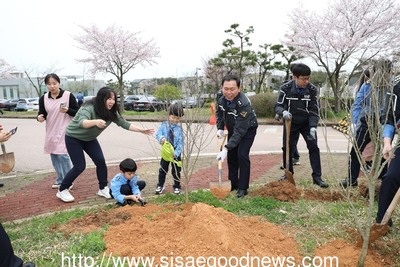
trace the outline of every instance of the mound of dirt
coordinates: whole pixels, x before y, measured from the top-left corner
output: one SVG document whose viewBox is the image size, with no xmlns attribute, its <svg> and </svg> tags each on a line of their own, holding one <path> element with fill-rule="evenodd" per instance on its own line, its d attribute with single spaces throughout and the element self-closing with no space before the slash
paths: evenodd
<svg viewBox="0 0 400 267">
<path fill-rule="evenodd" d="M 328 259 L 327 257 L 338 257 L 338 265 L 333 264 L 333 265 L 326 264 L 320 266 L 357 266 L 357 260 L 360 255 L 360 249 L 354 245 L 350 244 L 343 240 L 338 239 L 324 245 L 319 248 L 315 250 L 314 254 L 315 256 L 324 257 Z M 372 252 L 374 251 L 369 251 L 365 261 L 365 266 L 369 266 L 373 267 L 378 266 L 390 266 L 391 263 L 386 262 L 377 255 Z"/>
<path fill-rule="evenodd" d="M 104 238 L 108 255 L 134 257 L 154 257 L 155 263 L 160 263 L 162 257 L 167 257 L 169 263 L 179 258 L 183 259 L 205 257 L 234 257 L 238 258 L 247 256 L 260 257 L 292 257 L 296 263 L 300 264 L 302 259 L 300 255 L 298 245 L 292 236 L 289 236 L 283 227 L 272 224 L 259 217 L 239 217 L 220 208 L 212 207 L 202 203 L 171 206 L 164 206 L 149 204 L 144 207 L 138 206 L 127 206 L 115 209 L 103 210 L 96 214 L 91 214 L 78 219 L 74 219 L 61 227 L 66 232 L 89 232 L 106 224 L 110 226 L 106 232 Z M 339 260 L 339 266 L 356 266 L 360 249 L 341 240 L 336 240 L 317 249 L 313 256 L 336 256 Z M 388 266 L 385 262 L 377 256 L 370 253 L 365 266 Z"/>
<path fill-rule="evenodd" d="M 263 186 L 251 191 L 250 194 L 253 196 L 257 196 L 268 197 L 273 198 L 280 201 L 291 202 L 293 202 L 299 198 L 300 194 L 300 193 L 293 184 L 286 180 L 282 181 L 273 181 Z"/>
<path fill-rule="evenodd" d="M 238 217 L 220 208 L 215 208 L 202 203 L 189 204 L 182 207 L 174 208 L 169 212 L 153 214 L 150 218 L 139 218 L 135 215 L 137 208 L 129 209 L 133 218 L 120 225 L 110 227 L 105 236 L 107 251 L 123 256 L 139 255 L 159 258 L 163 256 L 178 255 L 182 257 L 217 256 L 246 256 L 246 251 L 252 256 L 290 256 L 300 259 L 299 252 L 295 240 L 291 237 L 287 236 L 281 228 L 257 217 Z M 126 244 L 134 243 L 140 239 L 140 246 L 127 246 Z"/>
<path fill-rule="evenodd" d="M 326 201 L 334 201 L 343 200 L 344 196 L 338 192 L 322 189 L 304 190 L 300 188 L 296 188 L 293 184 L 285 180 L 286 181 L 273 181 L 252 191 L 251 194 L 253 196 L 259 196 L 273 198 L 279 201 L 294 202 L 299 199 L 317 200 Z"/>
</svg>

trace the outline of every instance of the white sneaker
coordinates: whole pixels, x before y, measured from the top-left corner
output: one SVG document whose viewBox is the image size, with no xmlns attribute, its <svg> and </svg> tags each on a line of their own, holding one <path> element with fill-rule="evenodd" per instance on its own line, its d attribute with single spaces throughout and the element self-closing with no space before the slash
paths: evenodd
<svg viewBox="0 0 400 267">
<path fill-rule="evenodd" d="M 66 189 L 60 192 L 59 190 L 56 195 L 56 196 L 62 200 L 62 201 L 67 202 L 73 202 L 75 200 L 73 196 L 70 193 L 68 189 Z"/>
<path fill-rule="evenodd" d="M 110 199 L 111 197 L 110 192 L 109 194 L 110 190 L 107 186 L 105 187 L 97 192 L 97 195 L 101 196 L 105 198 Z"/>
<path fill-rule="evenodd" d="M 54 183 L 54 185 L 53 183 L 51 187 L 53 188 L 51 189 L 59 189 L 61 185 L 62 184 L 58 184 Z M 74 186 L 74 184 L 71 184 L 70 188 L 69 186 L 69 190 L 72 190 Z"/>
</svg>

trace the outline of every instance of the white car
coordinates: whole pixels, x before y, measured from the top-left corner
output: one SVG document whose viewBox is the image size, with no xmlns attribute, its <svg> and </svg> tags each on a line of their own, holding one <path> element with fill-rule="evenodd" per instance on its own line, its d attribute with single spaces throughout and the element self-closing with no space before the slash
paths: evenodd
<svg viewBox="0 0 400 267">
<path fill-rule="evenodd" d="M 39 109 L 39 98 L 37 97 L 38 98 L 34 98 L 28 99 L 28 108 L 29 110 L 38 111 Z"/>
</svg>

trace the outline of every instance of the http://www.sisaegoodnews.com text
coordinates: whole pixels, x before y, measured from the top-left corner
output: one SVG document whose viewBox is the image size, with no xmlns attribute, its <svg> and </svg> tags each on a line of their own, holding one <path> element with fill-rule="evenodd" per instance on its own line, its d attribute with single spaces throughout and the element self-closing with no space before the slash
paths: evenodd
<svg viewBox="0 0 400 267">
<path fill-rule="evenodd" d="M 157 257 L 127 256 L 117 256 L 110 253 L 108 254 L 104 253 L 100 256 L 89 256 L 78 254 L 67 255 L 63 253 L 61 255 L 61 267 L 121 267 L 125 266 L 132 267 L 204 267 L 335 267 L 339 266 L 339 258 L 335 256 L 305 256 L 300 259 L 290 256 L 253 256 L 248 253 L 241 256 L 198 256 L 194 257 L 188 256 L 181 256 L 173 255 Z"/>
</svg>

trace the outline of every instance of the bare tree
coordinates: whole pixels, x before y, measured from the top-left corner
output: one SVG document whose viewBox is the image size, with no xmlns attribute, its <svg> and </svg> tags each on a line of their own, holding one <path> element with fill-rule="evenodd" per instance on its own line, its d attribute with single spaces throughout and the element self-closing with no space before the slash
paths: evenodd
<svg viewBox="0 0 400 267">
<path fill-rule="evenodd" d="M 13 77 L 9 74 L 13 71 L 14 71 L 14 67 L 7 63 L 4 59 L 0 59 L 0 78 L 5 79 L 11 78 Z"/>
<path fill-rule="evenodd" d="M 132 33 L 114 25 L 110 26 L 103 30 L 99 29 L 95 24 L 90 27 L 80 26 L 84 33 L 73 38 L 79 43 L 79 48 L 89 53 L 89 57 L 77 60 L 80 62 L 86 62 L 91 63 L 91 70 L 92 74 L 101 73 L 108 73 L 114 76 L 117 80 L 119 87 L 119 93 L 122 100 L 124 98 L 124 75 L 134 68 L 139 64 L 143 66 L 155 64 L 155 58 L 159 56 L 159 49 L 152 40 L 144 41 L 139 38 L 139 32 Z M 121 101 L 121 111 L 124 108 L 123 101 Z"/>
<path fill-rule="evenodd" d="M 42 67 L 35 67 L 36 70 L 27 70 L 29 69 L 24 70 L 24 72 L 33 88 L 35 88 L 38 97 L 39 97 L 45 92 L 42 92 L 42 87 L 44 83 L 44 79 L 47 74 L 52 73 L 57 73 L 60 69 L 56 67 L 56 65 L 55 64 L 51 64 L 48 68 L 44 69 L 44 71 Z"/>
<path fill-rule="evenodd" d="M 289 25 L 290 33 L 286 36 L 288 40 L 284 43 L 288 46 L 294 47 L 301 55 L 313 58 L 318 65 L 325 69 L 328 75 L 328 81 L 333 91 L 335 99 L 335 112 L 339 111 L 341 96 L 346 86 L 340 80 L 340 73 L 346 68 L 353 67 L 350 76 L 363 63 L 379 55 L 386 55 L 395 53 L 398 48 L 398 44 L 400 36 L 396 30 L 400 24 L 400 7 L 398 1 L 394 0 L 332 0 L 326 10 L 320 14 L 315 14 L 301 7 L 295 8 L 290 16 Z M 300 20 L 297 14 L 302 14 Z"/>
<path fill-rule="evenodd" d="M 349 131 L 348 139 L 353 151 L 350 153 L 355 153 L 356 158 L 349 156 L 349 165 L 353 160 L 357 160 L 360 164 L 360 172 L 365 177 L 367 193 L 361 194 L 367 197 L 368 203 L 361 212 L 355 203 L 354 198 L 354 191 L 351 189 L 352 177 L 347 178 L 349 182 L 347 188 L 342 188 L 342 192 L 349 205 L 354 222 L 362 240 L 361 244 L 361 251 L 357 266 L 364 266 L 368 250 L 371 228 L 375 219 L 375 189 L 382 173 L 388 161 L 382 161 L 383 137 L 383 125 L 391 114 L 393 115 L 393 105 L 396 98 L 392 93 L 393 86 L 390 82 L 390 79 L 387 67 L 379 61 L 374 63 L 375 69 L 372 73 L 370 81 L 364 84 L 363 87 L 358 95 L 358 99 L 352 108 L 352 118 L 356 119 L 354 110 L 359 108 L 362 112 L 357 120 L 363 119 L 362 125 L 354 131 Z M 364 148 L 369 140 L 373 145 L 373 151 L 371 154 L 372 165 L 368 166 L 363 154 Z M 344 166 L 335 166 L 333 164 L 332 168 L 341 168 Z M 393 151 L 398 147 L 393 147 Z M 335 172 L 331 170 L 333 176 Z M 338 177 L 334 177 L 337 182 Z M 345 167 L 350 168 L 350 166 Z"/>
</svg>

